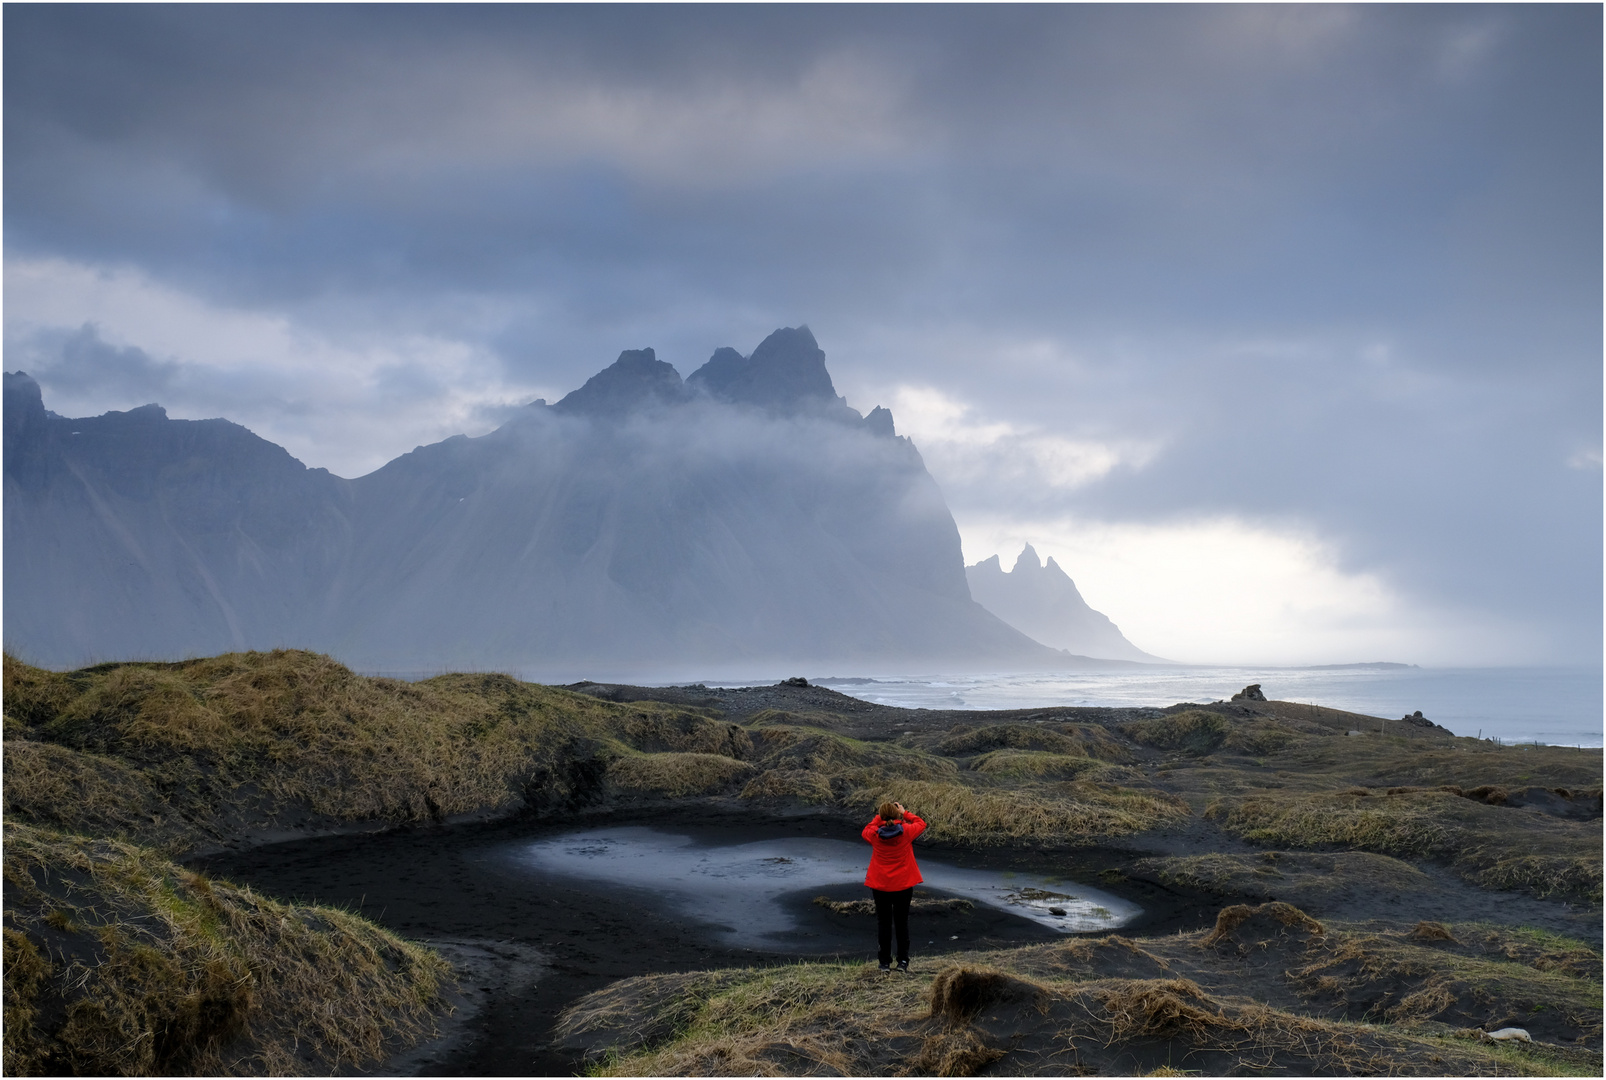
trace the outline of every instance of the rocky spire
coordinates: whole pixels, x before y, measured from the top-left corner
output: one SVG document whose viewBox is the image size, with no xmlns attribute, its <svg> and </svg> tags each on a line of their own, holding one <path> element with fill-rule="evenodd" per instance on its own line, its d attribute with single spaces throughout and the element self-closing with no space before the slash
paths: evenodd
<svg viewBox="0 0 1606 1080">
<path fill-rule="evenodd" d="M 686 397 L 686 389 L 678 373 L 672 365 L 657 360 L 653 348 L 623 351 L 615 362 L 557 403 L 553 408 L 560 413 L 591 416 L 622 416 L 651 404 L 679 402 Z"/>
<path fill-rule="evenodd" d="M 781 328 L 771 334 L 745 359 L 729 347 L 718 349 L 706 364 L 687 379 L 687 386 L 701 389 L 721 399 L 761 406 L 779 412 L 794 412 L 812 407 L 833 406 L 840 402 L 825 364 L 825 356 L 806 325 L 795 328 Z"/>
</svg>

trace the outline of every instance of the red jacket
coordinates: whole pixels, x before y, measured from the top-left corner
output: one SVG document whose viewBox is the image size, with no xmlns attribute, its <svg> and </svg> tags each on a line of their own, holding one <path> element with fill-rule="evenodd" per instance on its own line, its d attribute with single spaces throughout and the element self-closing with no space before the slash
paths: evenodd
<svg viewBox="0 0 1606 1080">
<path fill-rule="evenodd" d="M 913 813 L 905 812 L 902 833 L 888 840 L 876 835 L 884 823 L 878 814 L 862 831 L 863 838 L 872 845 L 872 856 L 864 883 L 872 889 L 883 891 L 900 891 L 911 888 L 923 881 L 912 851 L 912 841 L 926 829 L 926 823 Z"/>
</svg>

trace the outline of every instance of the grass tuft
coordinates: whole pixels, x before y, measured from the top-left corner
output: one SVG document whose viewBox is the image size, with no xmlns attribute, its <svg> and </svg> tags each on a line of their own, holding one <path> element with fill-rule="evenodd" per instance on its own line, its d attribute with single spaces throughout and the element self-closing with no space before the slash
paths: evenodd
<svg viewBox="0 0 1606 1080">
<path fill-rule="evenodd" d="M 1053 792 L 977 789 L 957 784 L 912 781 L 854 792 L 851 800 L 869 808 L 889 799 L 901 802 L 932 824 L 928 834 L 932 839 L 983 846 L 1026 841 L 1076 845 L 1094 842 L 1100 838 L 1134 833 L 1188 814 L 1187 808 L 1156 794 L 1084 783 L 1064 785 Z"/>
<path fill-rule="evenodd" d="M 1139 780 L 1140 776 L 1133 770 L 1089 757 L 1038 751 L 1006 749 L 993 751 L 975 760 L 970 766 L 972 770 L 995 779 L 1021 781 L 1068 780 L 1087 778 L 1110 782 Z"/>
<path fill-rule="evenodd" d="M 621 788 L 671 797 L 681 797 L 710 794 L 727 790 L 753 776 L 756 770 L 752 765 L 719 754 L 662 752 L 649 754 L 630 754 L 615 759 L 608 768 L 608 778 Z"/>
<path fill-rule="evenodd" d="M 449 967 L 440 957 L 346 912 L 324 907 L 278 903 L 183 870 L 157 853 L 123 841 L 89 840 L 7 822 L 5 829 L 6 939 L 6 1072 L 118 1075 L 302 1073 L 374 1062 L 388 1049 L 432 1033 Z"/>
<path fill-rule="evenodd" d="M 1389 793 L 1354 787 L 1336 792 L 1269 794 L 1214 800 L 1205 812 L 1245 838 L 1259 844 L 1307 848 L 1331 845 L 1400 857 L 1432 858 L 1449 862 L 1477 884 L 1490 888 L 1526 889 L 1538 895 L 1571 894 L 1599 903 L 1602 896 L 1602 867 L 1598 822 L 1576 822 L 1472 801 L 1448 791 L 1410 788 Z"/>
</svg>

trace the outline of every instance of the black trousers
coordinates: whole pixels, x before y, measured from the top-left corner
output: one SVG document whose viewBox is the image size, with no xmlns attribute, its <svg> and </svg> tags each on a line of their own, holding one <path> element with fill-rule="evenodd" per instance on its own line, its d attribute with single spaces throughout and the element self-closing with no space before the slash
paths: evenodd
<svg viewBox="0 0 1606 1080">
<path fill-rule="evenodd" d="M 897 945 L 897 958 L 899 962 L 908 962 L 910 954 L 908 920 L 913 891 L 913 887 L 899 891 L 873 890 L 878 924 L 879 960 L 880 965 L 890 965 L 892 961 L 892 937 L 895 929 Z"/>
</svg>

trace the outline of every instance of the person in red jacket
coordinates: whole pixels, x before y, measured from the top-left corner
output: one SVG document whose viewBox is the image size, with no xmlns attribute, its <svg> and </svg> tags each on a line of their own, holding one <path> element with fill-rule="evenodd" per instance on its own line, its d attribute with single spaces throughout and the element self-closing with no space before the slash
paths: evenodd
<svg viewBox="0 0 1606 1080">
<path fill-rule="evenodd" d="M 888 801 L 881 804 L 878 813 L 862 831 L 861 835 L 873 848 L 865 883 L 873 892 L 878 922 L 880 972 L 885 973 L 892 971 L 892 937 L 895 928 L 897 941 L 897 971 L 907 973 L 909 969 L 909 941 L 908 918 L 914 886 L 923 880 L 912 851 L 912 842 L 928 827 L 922 819 L 905 809 L 901 803 Z"/>
</svg>

